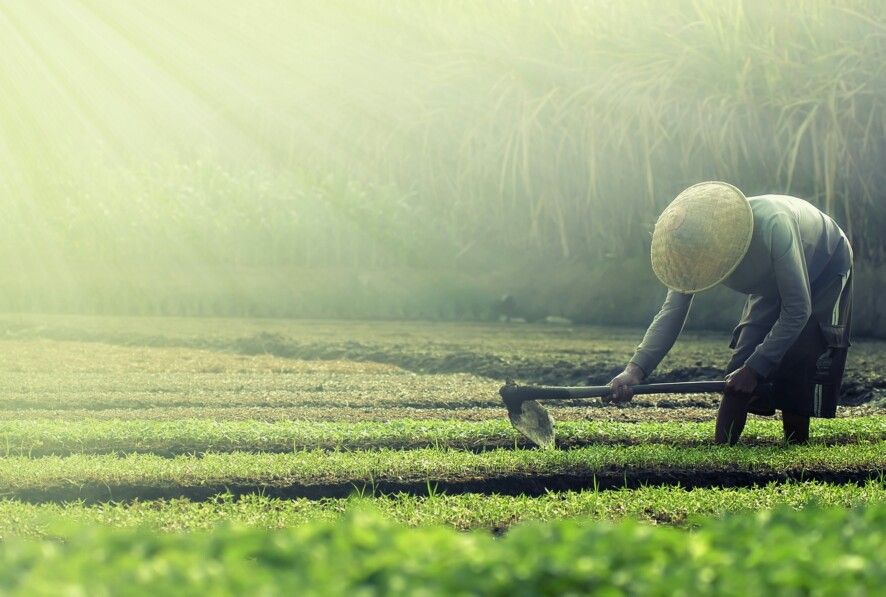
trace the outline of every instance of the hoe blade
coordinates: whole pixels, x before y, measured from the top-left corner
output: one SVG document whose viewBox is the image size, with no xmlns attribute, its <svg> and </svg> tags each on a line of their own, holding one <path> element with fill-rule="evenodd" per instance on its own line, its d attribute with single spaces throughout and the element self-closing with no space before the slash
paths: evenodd
<svg viewBox="0 0 886 597">
<path fill-rule="evenodd" d="M 554 422 L 549 413 L 535 400 L 529 400 L 518 402 L 505 402 L 508 410 L 508 416 L 513 427 L 538 446 L 544 449 L 550 449 L 555 447 Z"/>
</svg>

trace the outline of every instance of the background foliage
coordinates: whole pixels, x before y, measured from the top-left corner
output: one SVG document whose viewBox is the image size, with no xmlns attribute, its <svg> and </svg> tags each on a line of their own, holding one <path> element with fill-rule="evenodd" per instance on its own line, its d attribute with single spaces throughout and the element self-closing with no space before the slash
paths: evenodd
<svg viewBox="0 0 886 597">
<path fill-rule="evenodd" d="M 884 334 L 886 307 L 881 300 L 886 238 L 886 4 L 877 0 L 567 1 L 538 2 L 431 0 L 426 1 L 193 3 L 86 1 L 6 4 L 0 12 L 0 161 L 0 200 L 5 214 L 0 226 L 0 308 L 10 310 L 371 317 L 479 318 L 494 315 L 493 302 L 505 291 L 517 296 L 518 314 L 531 319 L 553 313 L 585 321 L 644 324 L 662 295 L 645 258 L 656 214 L 683 188 L 702 179 L 727 179 L 748 193 L 787 192 L 808 199 L 835 217 L 849 234 L 860 262 L 858 330 Z M 698 325 L 718 327 L 733 319 L 736 299 L 721 293 L 697 305 Z"/>
</svg>

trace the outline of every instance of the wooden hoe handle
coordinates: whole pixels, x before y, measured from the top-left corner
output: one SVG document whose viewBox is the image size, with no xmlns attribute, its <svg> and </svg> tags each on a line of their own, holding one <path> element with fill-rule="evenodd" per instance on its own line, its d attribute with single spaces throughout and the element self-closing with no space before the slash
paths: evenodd
<svg viewBox="0 0 886 597">
<path fill-rule="evenodd" d="M 549 400 L 603 397 L 611 395 L 612 391 L 610 386 L 522 386 L 509 383 L 502 386 L 499 393 L 505 402 L 517 403 L 532 400 Z M 692 382 L 658 383 L 631 386 L 635 395 L 645 394 L 696 393 L 718 393 L 724 391 L 726 385 L 726 381 L 696 381 Z"/>
</svg>

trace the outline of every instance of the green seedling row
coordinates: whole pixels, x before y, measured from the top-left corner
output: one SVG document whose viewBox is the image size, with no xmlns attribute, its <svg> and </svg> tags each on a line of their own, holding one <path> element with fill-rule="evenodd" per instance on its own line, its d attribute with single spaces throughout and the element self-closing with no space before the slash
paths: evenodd
<svg viewBox="0 0 886 597">
<path fill-rule="evenodd" d="M 356 450 L 386 448 L 422 448 L 431 447 L 481 450 L 499 447 L 527 446 L 528 442 L 504 420 L 470 422 L 451 420 L 396 420 L 387 422 L 217 421 L 196 419 L 158 422 L 141 420 L 83 420 L 75 423 L 46 419 L 7 421 L 0 424 L 0 448 L 6 456 L 64 455 L 73 453 L 148 452 L 163 454 L 244 451 L 269 452 L 288 452 L 305 449 Z M 570 447 L 595 444 L 638 444 L 703 445 L 712 443 L 712 424 L 695 422 L 628 423 L 605 421 L 563 421 L 556 426 L 559 445 Z M 815 421 L 813 429 L 814 442 L 819 444 L 877 442 L 886 438 L 886 415 Z M 772 420 L 753 420 L 748 425 L 743 442 L 751 444 L 780 444 L 783 440 L 780 422 Z"/>
<path fill-rule="evenodd" d="M 0 537 L 53 535 L 54 521 L 63 520 L 71 523 L 120 527 L 144 527 L 167 531 L 208 530 L 222 523 L 271 529 L 304 524 L 312 521 L 337 519 L 356 505 L 370 505 L 389 518 L 410 526 L 447 525 L 461 530 L 478 529 L 501 530 L 523 521 L 550 521 L 567 518 L 590 517 L 597 519 L 617 519 L 628 517 L 658 524 L 695 525 L 699 516 L 741 511 L 752 511 L 787 506 L 798 509 L 817 504 L 847 507 L 886 501 L 886 486 L 881 482 L 870 482 L 862 486 L 854 484 L 830 484 L 811 481 L 803 483 L 786 483 L 747 488 L 718 488 L 644 487 L 633 490 L 551 492 L 537 497 L 475 494 L 451 495 L 432 493 L 426 496 L 354 494 L 347 499 L 278 499 L 256 494 L 245 495 L 237 499 L 227 493 L 203 502 L 181 499 L 133 502 L 128 504 L 111 502 L 89 505 L 80 502 L 32 504 L 13 500 L 0 501 Z"/>
<path fill-rule="evenodd" d="M 239 452 L 165 458 L 150 454 L 53 456 L 41 458 L 9 457 L 0 459 L 0 491 L 34 487 L 75 486 L 79 484 L 136 485 L 202 485 L 215 483 L 284 485 L 288 484 L 371 483 L 375 480 L 421 481 L 431 479 L 482 479 L 512 475 L 524 476 L 562 474 L 591 475 L 599 472 L 637 469 L 722 471 L 726 474 L 736 471 L 801 473 L 805 470 L 858 470 L 878 473 L 886 468 L 886 442 L 834 446 L 772 447 L 686 447 L 662 445 L 612 446 L 602 445 L 566 450 L 494 450 L 480 453 L 443 449 L 389 450 L 338 452 L 318 450 L 283 453 L 255 453 Z"/>
<path fill-rule="evenodd" d="M 191 419 L 210 419 L 216 421 L 258 421 L 269 422 L 292 421 L 335 422 L 386 422 L 397 420 L 427 421 L 432 420 L 485 421 L 491 420 L 502 421 L 507 412 L 500 402 L 493 407 L 457 407 L 444 403 L 428 408 L 393 406 L 376 407 L 371 404 L 329 407 L 273 406 L 201 406 L 93 409 L 89 408 L 9 409 L 0 408 L 0 427 L 8 421 L 47 419 L 59 421 L 77 422 L 85 420 L 138 420 L 164 422 Z M 553 407 L 549 409 L 557 421 L 603 421 L 626 422 L 703 421 L 714 420 L 717 410 L 709 407 L 687 406 L 651 407 L 635 404 L 625 407 L 602 407 L 593 405 Z M 841 417 L 852 417 L 882 414 L 883 411 L 864 406 L 842 408 L 837 414 Z"/>
<path fill-rule="evenodd" d="M 408 528 L 371 511 L 355 509 L 339 521 L 318 521 L 272 532 L 262 529 L 226 528 L 194 533 L 157 533 L 151 529 L 71 528 L 64 539 L 11 538 L 0 543 L 0 590 L 8 594 L 112 594 L 124 587 L 128 593 L 173 594 L 309 594 L 314 595 L 393 594 L 461 595 L 614 594 L 822 595 L 879 594 L 886 582 L 886 505 L 876 502 L 865 507 L 766 511 L 753 515 L 708 519 L 690 532 L 665 526 L 656 527 L 625 519 L 616 523 L 569 520 L 520 525 L 498 539 L 486 533 L 462 533 L 440 526 Z"/>
</svg>

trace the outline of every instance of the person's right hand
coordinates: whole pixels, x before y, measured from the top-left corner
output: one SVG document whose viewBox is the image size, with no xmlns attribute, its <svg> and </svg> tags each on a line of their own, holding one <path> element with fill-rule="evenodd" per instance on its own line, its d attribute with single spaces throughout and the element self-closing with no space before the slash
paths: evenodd
<svg viewBox="0 0 886 597">
<path fill-rule="evenodd" d="M 630 387 L 639 384 L 645 376 L 643 372 L 638 366 L 633 363 L 628 363 L 624 371 L 612 379 L 608 385 L 612 388 L 612 394 L 607 398 L 602 399 L 606 402 L 624 403 L 630 401 L 633 396 L 633 392 Z"/>
</svg>

